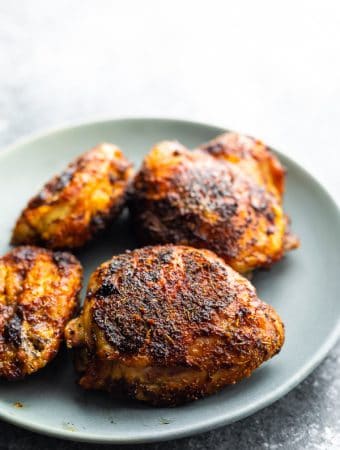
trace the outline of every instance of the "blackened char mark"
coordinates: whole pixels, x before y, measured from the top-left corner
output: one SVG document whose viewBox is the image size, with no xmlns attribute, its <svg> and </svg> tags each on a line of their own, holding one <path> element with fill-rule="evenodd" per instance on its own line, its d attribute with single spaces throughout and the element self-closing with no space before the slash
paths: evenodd
<svg viewBox="0 0 340 450">
<path fill-rule="evenodd" d="M 8 344 L 12 344 L 16 347 L 20 346 L 22 341 L 21 336 L 21 330 L 22 318 L 20 314 L 20 310 L 17 310 L 10 320 L 5 326 L 4 331 L 4 336 L 5 340 Z"/>
<path fill-rule="evenodd" d="M 173 361 L 185 365 L 187 347 L 185 342 L 187 330 L 193 328 L 193 335 L 210 334 L 214 316 L 224 310 L 235 298 L 235 289 L 230 287 L 227 282 L 227 271 L 222 264 L 210 261 L 197 250 L 168 245 L 161 247 L 147 247 L 113 258 L 109 264 L 98 270 L 95 284 L 100 286 L 93 294 L 90 290 L 88 296 L 93 298 L 94 304 L 92 309 L 94 322 L 103 332 L 108 342 L 122 354 L 135 354 L 144 350 L 156 363 L 169 364 Z"/>
</svg>

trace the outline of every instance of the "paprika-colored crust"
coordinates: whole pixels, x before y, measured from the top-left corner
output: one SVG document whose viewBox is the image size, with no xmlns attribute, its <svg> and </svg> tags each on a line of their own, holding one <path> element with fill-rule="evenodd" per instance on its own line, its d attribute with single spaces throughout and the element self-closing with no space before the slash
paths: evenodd
<svg viewBox="0 0 340 450">
<path fill-rule="evenodd" d="M 80 264 L 74 256 L 65 252 L 52 252 L 48 250 L 29 246 L 24 246 L 17 248 L 0 258 L 0 377 L 11 380 L 20 379 L 44 367 L 56 354 L 63 339 L 65 325 L 74 315 L 78 307 L 78 295 L 81 289 L 82 275 L 82 269 Z"/>
<path fill-rule="evenodd" d="M 284 342 L 284 326 L 273 308 L 258 299 L 255 289 L 248 280 L 231 268 L 212 252 L 184 246 L 165 245 L 139 249 L 116 256 L 99 267 L 91 276 L 82 314 L 68 324 L 65 332 L 68 347 L 75 348 L 77 369 L 80 375 L 80 385 L 87 389 L 99 389 L 122 394 L 155 405 L 175 405 L 211 394 L 227 384 L 234 383 L 250 375 L 259 365 L 279 352 Z"/>
<path fill-rule="evenodd" d="M 105 143 L 97 146 L 84 154 L 71 163 L 63 173 L 55 177 L 45 185 L 41 191 L 28 203 L 17 222 L 12 235 L 12 243 L 16 245 L 26 244 L 37 245 L 54 249 L 64 249 L 81 247 L 90 240 L 120 213 L 125 203 L 125 194 L 133 173 L 130 164 L 119 149 L 114 145 Z"/>
<path fill-rule="evenodd" d="M 282 199 L 284 188 L 284 170 L 276 157 L 261 143 L 253 139 L 231 133 L 226 133 L 198 149 L 190 151 L 177 142 L 163 142 L 155 146 L 145 158 L 141 169 L 135 179 L 131 192 L 129 205 L 135 225 L 136 232 L 144 244 L 157 243 L 174 243 L 209 249 L 215 252 L 236 270 L 244 274 L 260 267 L 269 267 L 283 256 L 285 252 L 298 246 L 298 240 L 289 231 L 289 222 L 283 210 Z"/>
</svg>

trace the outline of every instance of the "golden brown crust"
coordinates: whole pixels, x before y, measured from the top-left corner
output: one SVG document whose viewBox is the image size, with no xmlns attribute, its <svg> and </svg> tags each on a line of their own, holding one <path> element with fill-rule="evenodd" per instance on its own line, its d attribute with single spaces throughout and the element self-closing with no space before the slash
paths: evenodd
<svg viewBox="0 0 340 450">
<path fill-rule="evenodd" d="M 204 396 L 250 375 L 253 370 L 280 350 L 284 339 L 283 324 L 274 309 L 257 298 L 254 287 L 243 277 L 228 266 L 212 252 L 183 246 L 166 245 L 139 249 L 116 256 L 99 267 L 91 277 L 82 314 L 67 325 L 66 332 L 67 345 L 77 349 L 77 369 L 81 372 L 80 384 L 87 389 L 103 389 L 114 392 L 123 390 L 129 396 L 157 405 L 165 404 L 172 405 Z"/>
<path fill-rule="evenodd" d="M 24 244 L 41 245 L 53 249 L 76 248 L 82 246 L 91 239 L 119 214 L 125 202 L 125 194 L 132 175 L 131 165 L 117 147 L 111 144 L 101 144 L 85 153 L 69 165 L 65 171 L 48 182 L 43 188 L 28 204 L 17 221 L 12 238 L 12 243 L 17 245 Z"/>
<path fill-rule="evenodd" d="M 81 287 L 82 273 L 81 265 L 73 255 L 65 252 L 53 252 L 40 248 L 27 246 L 17 248 L 0 258 L 0 377 L 11 380 L 20 379 L 44 367 L 56 354 L 63 339 L 64 328 L 67 322 L 73 317 L 78 305 L 78 295 Z"/>
<path fill-rule="evenodd" d="M 254 138 L 236 133 L 230 132 L 226 132 L 207 143 L 200 146 L 200 149 L 208 153 L 215 158 L 229 162 L 238 166 L 257 181 L 261 185 L 278 197 L 281 198 L 284 192 L 285 186 L 285 170 L 278 159 L 263 142 Z"/>
<path fill-rule="evenodd" d="M 282 194 L 284 186 L 284 172 L 278 160 L 262 145 L 256 141 L 235 144 L 235 135 L 228 134 L 220 137 L 198 150 L 190 151 L 177 142 L 163 142 L 154 147 L 144 160 L 143 166 L 135 178 L 129 204 L 138 233 L 144 243 L 175 243 L 210 249 L 215 252 L 236 270 L 245 273 L 260 267 L 268 267 L 283 256 L 285 251 L 298 245 L 296 238 L 287 239 L 287 220 L 282 207 Z"/>
</svg>

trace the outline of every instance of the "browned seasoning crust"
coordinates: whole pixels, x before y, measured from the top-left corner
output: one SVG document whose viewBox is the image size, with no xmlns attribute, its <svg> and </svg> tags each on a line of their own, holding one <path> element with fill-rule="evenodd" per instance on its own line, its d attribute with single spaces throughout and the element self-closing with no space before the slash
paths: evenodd
<svg viewBox="0 0 340 450">
<path fill-rule="evenodd" d="M 199 148 L 213 157 L 233 164 L 239 167 L 257 181 L 262 186 L 266 189 L 272 192 L 275 196 L 279 197 L 283 195 L 285 188 L 285 170 L 278 159 L 263 142 L 254 138 L 236 133 L 230 132 L 226 132 L 207 143 L 200 146 Z"/>
<path fill-rule="evenodd" d="M 284 187 L 284 170 L 276 157 L 261 143 L 253 139 L 231 133 L 227 133 L 194 151 L 190 151 L 177 142 L 163 142 L 155 146 L 145 158 L 141 169 L 136 177 L 131 191 L 130 206 L 137 232 L 144 243 L 172 243 L 188 245 L 213 250 L 235 269 L 244 273 L 260 267 L 269 267 L 274 262 L 282 258 L 285 252 L 298 246 L 298 240 L 289 233 L 287 216 L 283 213 L 282 198 Z"/>
<path fill-rule="evenodd" d="M 20 379 L 44 367 L 56 354 L 63 339 L 64 328 L 66 323 L 73 317 L 78 305 L 78 295 L 81 288 L 82 274 L 82 269 L 80 264 L 74 256 L 65 252 L 52 252 L 48 250 L 30 246 L 25 246 L 17 248 L 0 258 L 0 376 L 9 380 Z"/>
<path fill-rule="evenodd" d="M 39 245 L 54 249 L 75 248 L 80 247 L 90 240 L 120 213 L 125 201 L 125 196 L 127 188 L 132 176 L 132 167 L 123 154 L 115 145 L 105 143 L 99 145 L 82 155 L 69 165 L 65 171 L 48 182 L 43 188 L 28 204 L 17 221 L 12 237 L 12 244 L 26 244 Z"/>
<path fill-rule="evenodd" d="M 65 330 L 67 345 L 76 349 L 76 367 L 80 375 L 80 385 L 87 389 L 97 389 L 123 393 L 130 397 L 156 405 L 175 405 L 211 394 L 227 384 L 234 383 L 248 376 L 263 362 L 278 353 L 284 343 L 284 326 L 273 308 L 258 299 L 255 289 L 249 281 L 226 264 L 212 252 L 183 246 L 164 245 L 139 249 L 116 256 L 99 267 L 91 276 L 82 314 L 68 324 Z"/>
</svg>

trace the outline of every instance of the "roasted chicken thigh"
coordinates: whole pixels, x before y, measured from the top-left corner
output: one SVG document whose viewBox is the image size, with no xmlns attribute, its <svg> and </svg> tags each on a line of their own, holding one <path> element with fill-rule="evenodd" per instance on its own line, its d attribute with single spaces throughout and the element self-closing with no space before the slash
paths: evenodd
<svg viewBox="0 0 340 450">
<path fill-rule="evenodd" d="M 54 249 L 76 248 L 80 247 L 93 238 L 96 233 L 104 229 L 107 224 L 119 214 L 124 203 L 126 190 L 132 175 L 131 165 L 115 145 L 104 143 L 85 153 L 69 165 L 65 171 L 48 182 L 38 194 L 30 201 L 18 220 L 14 229 L 12 239 L 13 244 L 26 244 L 39 245 Z"/>
<path fill-rule="evenodd" d="M 227 133 L 196 150 L 190 151 L 177 142 L 164 141 L 155 146 L 145 158 L 141 169 L 135 179 L 131 193 L 129 205 L 137 231 L 143 243 L 171 243 L 189 245 L 214 251 L 236 270 L 242 273 L 246 273 L 260 267 L 268 267 L 283 256 L 286 251 L 298 246 L 298 240 L 290 234 L 288 220 L 283 210 L 282 199 L 284 188 L 284 171 L 278 159 L 262 144 L 257 141 L 231 133 Z"/>
<path fill-rule="evenodd" d="M 81 287 L 82 271 L 80 264 L 73 255 L 63 252 L 53 252 L 40 248 L 27 246 L 17 248 L 0 258 L 0 377 L 11 380 L 20 379 L 42 368 L 55 356 L 64 337 L 64 328 L 67 322 L 73 317 L 78 305 L 78 295 Z"/>
<path fill-rule="evenodd" d="M 65 332 L 68 347 L 75 349 L 76 368 L 80 375 L 80 385 L 87 389 L 97 389 L 123 393 L 129 397 L 156 405 L 175 405 L 203 397 L 216 391 L 228 384 L 234 383 L 250 375 L 259 365 L 279 352 L 284 342 L 284 327 L 276 311 L 257 297 L 255 289 L 248 280 L 234 270 L 212 252 L 184 246 L 166 245 L 139 249 L 116 256 L 99 267 L 91 276 L 84 306 L 81 315 L 68 324 Z"/>
</svg>

